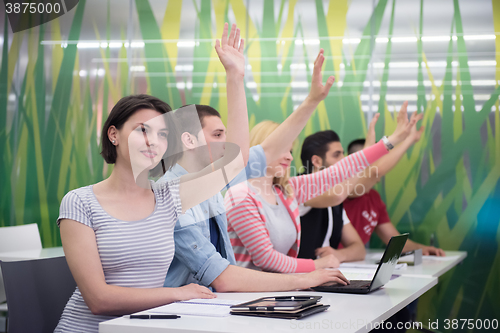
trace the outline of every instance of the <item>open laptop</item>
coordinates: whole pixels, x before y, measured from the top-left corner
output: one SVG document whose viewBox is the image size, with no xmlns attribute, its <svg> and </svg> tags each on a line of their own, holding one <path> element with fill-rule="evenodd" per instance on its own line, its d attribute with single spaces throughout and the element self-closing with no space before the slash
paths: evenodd
<svg viewBox="0 0 500 333">
<path fill-rule="evenodd" d="M 349 285 L 342 285 L 335 283 L 331 283 L 325 284 L 312 288 L 313 290 L 323 292 L 354 293 L 359 294 L 367 294 L 381 287 L 390 281 L 393 272 L 403 249 L 409 234 L 407 233 L 401 235 L 392 237 L 387 246 L 373 278 L 371 281 L 363 280 L 351 280 Z"/>
</svg>

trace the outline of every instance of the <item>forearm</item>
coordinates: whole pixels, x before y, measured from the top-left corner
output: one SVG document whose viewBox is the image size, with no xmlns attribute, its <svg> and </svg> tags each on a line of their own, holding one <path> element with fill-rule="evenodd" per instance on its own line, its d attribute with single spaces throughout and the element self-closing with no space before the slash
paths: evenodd
<svg viewBox="0 0 500 333">
<path fill-rule="evenodd" d="M 377 178 L 381 177 L 385 175 L 397 165 L 397 164 L 411 146 L 412 144 L 409 140 L 405 140 L 400 144 L 393 149 L 386 155 L 381 158 L 370 167 L 377 169 L 371 171 L 367 176 L 370 178 Z"/>
<path fill-rule="evenodd" d="M 247 107 L 244 85 L 244 76 L 240 74 L 236 73 L 227 72 L 226 76 L 227 102 L 228 111 L 227 122 L 227 142 L 231 142 L 236 144 L 240 147 L 245 165 L 248 161 L 249 147 L 249 131 Z"/>
<path fill-rule="evenodd" d="M 402 251 L 403 252 L 407 252 L 412 251 L 423 248 L 425 246 L 422 244 L 420 244 L 413 241 L 409 239 L 408 239 Z"/>
<path fill-rule="evenodd" d="M 101 287 L 99 291 L 95 292 L 90 296 L 83 294 L 85 301 L 93 313 L 99 315 L 121 315 L 128 314 L 167 304 L 181 300 L 178 288 L 130 288 L 111 285 L 106 285 Z"/>
<path fill-rule="evenodd" d="M 355 176 L 353 178 L 347 179 L 340 183 L 335 185 L 326 192 L 318 196 L 311 199 L 304 203 L 305 206 L 316 208 L 322 208 L 333 207 L 338 205 L 342 203 L 354 190 L 356 185 L 359 181 L 359 177 Z"/>
<path fill-rule="evenodd" d="M 339 260 L 341 262 L 346 262 L 362 260 L 365 258 L 366 252 L 365 248 L 362 243 L 353 243 L 348 246 L 341 249 L 337 250 L 335 255 Z"/>
<path fill-rule="evenodd" d="M 193 207 L 217 194 L 233 179 L 245 168 L 241 151 L 233 144 L 226 144 L 225 155 L 220 159 L 198 172 L 185 175 L 181 177 L 179 188 L 182 210 L 184 212 Z"/>
<path fill-rule="evenodd" d="M 270 273 L 254 270 L 232 265 L 229 265 L 223 273 L 213 281 L 212 286 L 219 292 L 247 292 L 286 291 L 298 289 L 304 289 L 310 287 L 303 275 L 288 274 Z"/>
<path fill-rule="evenodd" d="M 307 201 L 315 197 L 324 193 L 337 184 L 341 183 L 347 179 L 354 177 L 358 172 L 362 171 L 370 164 L 374 162 L 387 153 L 386 149 L 382 141 L 375 145 L 350 155 L 331 166 L 321 171 L 310 174 L 290 178 L 290 182 L 296 194 L 296 198 L 299 204 Z"/>
<path fill-rule="evenodd" d="M 298 136 L 307 123 L 310 117 L 316 108 L 318 103 L 306 98 L 292 114 L 274 131 L 269 135 L 261 145 L 264 150 L 268 161 L 273 161 L 276 157 L 285 152 Z"/>
</svg>

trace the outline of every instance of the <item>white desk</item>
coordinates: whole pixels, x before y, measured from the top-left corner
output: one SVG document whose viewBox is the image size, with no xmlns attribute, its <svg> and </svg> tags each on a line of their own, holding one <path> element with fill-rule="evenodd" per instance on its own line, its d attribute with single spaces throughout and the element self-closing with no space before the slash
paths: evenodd
<svg viewBox="0 0 500 333">
<path fill-rule="evenodd" d="M 423 255 L 423 261 L 421 265 L 413 266 L 409 266 L 404 269 L 395 270 L 393 274 L 411 276 L 418 276 L 439 277 L 463 261 L 467 256 L 467 252 L 463 251 L 445 251 L 447 257 L 454 257 L 453 259 L 447 260 L 433 259 Z M 375 253 L 383 253 L 383 250 L 367 250 L 367 257 Z M 355 262 L 353 263 L 368 264 L 374 264 L 376 260 L 367 260 L 363 261 Z"/>
<path fill-rule="evenodd" d="M 14 251 L 10 252 L 0 252 L 0 261 L 11 261 L 26 260 L 37 259 L 50 258 L 64 256 L 64 252 L 62 247 L 55 247 L 51 248 L 45 248 L 37 250 Z"/>
<path fill-rule="evenodd" d="M 99 328 L 99 333 L 134 333 L 138 332 L 151 333 L 178 332 L 186 333 L 215 332 L 232 332 L 255 333 L 288 332 L 292 331 L 313 332 L 321 331 L 328 332 L 336 331 L 345 332 L 367 332 L 371 330 L 370 324 L 378 323 L 390 317 L 438 283 L 436 277 L 410 277 L 402 276 L 391 281 L 382 288 L 368 295 L 362 295 L 327 293 L 317 293 L 313 291 L 293 292 L 241 293 L 218 293 L 218 297 L 222 299 L 236 299 L 242 302 L 265 296 L 272 296 L 296 294 L 312 295 L 319 294 L 323 296 L 321 303 L 332 305 L 327 311 L 313 315 L 302 320 L 291 320 L 237 316 L 221 317 L 181 316 L 183 318 L 172 320 L 150 320 L 130 319 L 126 316 L 100 323 Z"/>
</svg>

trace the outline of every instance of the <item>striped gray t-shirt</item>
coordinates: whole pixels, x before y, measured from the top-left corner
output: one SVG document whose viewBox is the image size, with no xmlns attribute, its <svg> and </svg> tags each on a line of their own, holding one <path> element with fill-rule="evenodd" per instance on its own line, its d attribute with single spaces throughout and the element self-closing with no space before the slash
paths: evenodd
<svg viewBox="0 0 500 333">
<path fill-rule="evenodd" d="M 111 216 L 102 208 L 93 192 L 92 185 L 73 190 L 66 194 L 61 203 L 59 217 L 57 221 L 58 225 L 61 219 L 71 219 L 79 222 L 93 229 L 95 236 L 105 278 L 107 284 L 125 287 L 142 288 L 162 288 L 169 267 L 174 255 L 175 249 L 173 234 L 175 224 L 182 211 L 179 193 L 179 178 L 166 183 L 158 184 L 152 184 L 156 202 L 153 213 L 145 219 L 137 221 L 122 221 Z M 104 321 L 115 317 L 95 315 L 91 313 L 77 287 L 67 303 L 55 332 L 98 332 L 98 324 Z"/>
</svg>

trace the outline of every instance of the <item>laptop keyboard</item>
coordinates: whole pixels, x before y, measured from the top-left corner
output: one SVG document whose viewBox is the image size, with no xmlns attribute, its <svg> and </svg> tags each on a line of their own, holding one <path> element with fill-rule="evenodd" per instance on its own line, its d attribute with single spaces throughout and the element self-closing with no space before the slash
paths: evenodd
<svg viewBox="0 0 500 333">
<path fill-rule="evenodd" d="M 363 280 L 351 280 L 349 285 L 343 285 L 336 283 L 331 283 L 323 284 L 322 287 L 327 287 L 336 289 L 337 288 L 362 289 L 369 288 L 371 281 Z"/>
<path fill-rule="evenodd" d="M 351 280 L 349 285 L 345 286 L 342 287 L 345 288 L 349 288 L 362 289 L 370 287 L 371 281 L 361 280 Z"/>
</svg>

